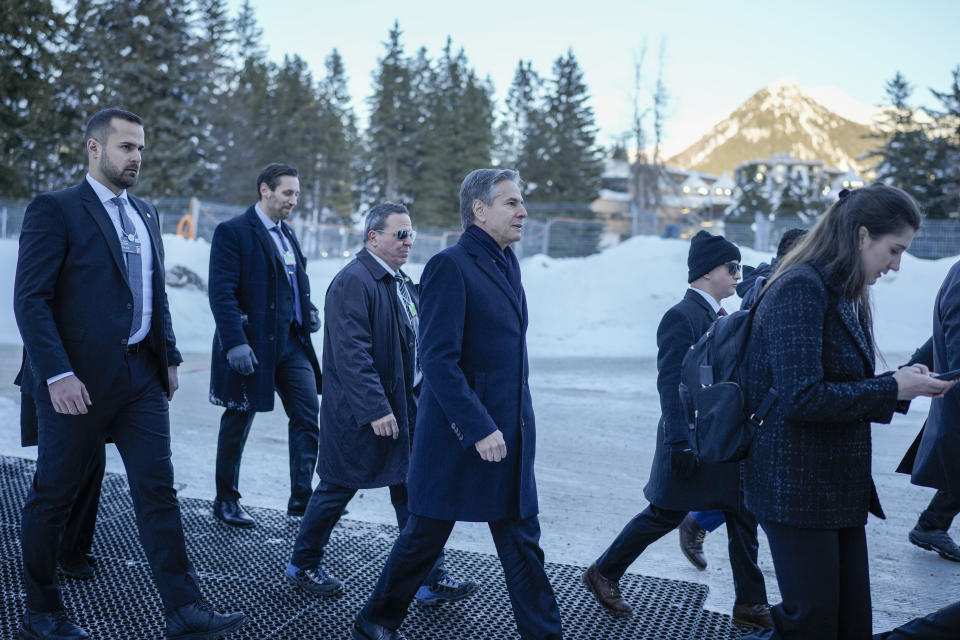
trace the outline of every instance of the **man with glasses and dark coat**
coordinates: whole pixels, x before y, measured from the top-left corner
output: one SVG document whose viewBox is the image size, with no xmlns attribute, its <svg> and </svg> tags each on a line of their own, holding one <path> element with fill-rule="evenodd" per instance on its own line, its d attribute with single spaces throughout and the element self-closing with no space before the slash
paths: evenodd
<svg viewBox="0 0 960 640">
<path fill-rule="evenodd" d="M 323 363 L 326 393 L 321 408 L 320 452 L 317 469 L 320 480 L 308 504 L 285 574 L 287 581 L 312 595 L 333 596 L 342 592 L 342 582 L 326 573 L 321 564 L 330 535 L 350 499 L 361 489 L 388 487 L 400 530 L 409 517 L 406 481 L 418 396 L 423 376 L 418 358 L 419 295 L 414 284 L 400 268 L 407 260 L 415 238 L 409 213 L 403 205 L 386 202 L 372 208 L 366 216 L 364 248 L 333 279 L 325 296 Z M 476 590 L 476 582 L 454 580 L 446 571 L 442 552 L 415 596 L 422 605 L 437 605 L 465 598 Z"/>
<path fill-rule="evenodd" d="M 460 209 L 464 231 L 457 243 L 429 259 L 421 278 L 420 355 L 424 375 L 408 480 L 410 515 L 393 548 L 372 595 L 353 623 L 354 640 L 403 640 L 399 629 L 416 592 L 433 567 L 456 521 L 488 522 L 502 565 L 519 635 L 524 640 L 561 640 L 562 632 L 559 610 L 544 567 L 534 473 L 535 429 L 526 350 L 527 309 L 518 260 L 509 245 L 520 240 L 526 216 L 518 172 L 511 170 L 477 169 L 466 176 L 460 188 Z"/>
<path fill-rule="evenodd" d="M 732 295 L 740 278 L 740 250 L 722 237 L 701 230 L 691 241 L 688 256 L 688 289 L 683 299 L 664 314 L 657 331 L 658 357 L 658 385 L 662 414 L 658 425 L 656 447 L 649 480 L 644 492 L 650 504 L 627 524 L 611 545 L 585 572 L 583 581 L 602 607 L 614 616 L 626 617 L 632 614 L 632 608 L 621 595 L 618 583 L 620 578 L 647 546 L 679 526 L 690 510 L 720 509 L 724 512 L 729 539 L 729 552 L 736 595 L 733 617 L 736 622 L 756 627 L 772 627 L 763 576 L 757 564 L 758 549 L 756 520 L 742 505 L 739 463 L 707 464 L 698 461 L 687 441 L 688 424 L 682 409 L 678 388 L 683 356 L 720 315 L 726 315 L 719 302 Z"/>
<path fill-rule="evenodd" d="M 273 410 L 275 392 L 279 394 L 289 421 L 288 436 L 291 488 L 287 514 L 302 516 L 312 492 L 312 480 L 318 453 L 318 420 L 321 371 L 309 334 L 320 329 L 319 313 L 310 300 L 310 286 L 306 271 L 306 260 L 291 226 L 284 223 L 296 205 L 300 191 L 296 168 L 275 162 L 264 167 L 257 179 L 258 201 L 244 213 L 218 225 L 211 243 L 209 278 L 209 299 L 216 325 L 212 352 L 210 402 L 225 407 L 220 424 L 216 459 L 214 516 L 227 524 L 238 527 L 253 527 L 255 522 L 239 503 L 239 469 L 244 446 L 256 413 Z"/>
</svg>

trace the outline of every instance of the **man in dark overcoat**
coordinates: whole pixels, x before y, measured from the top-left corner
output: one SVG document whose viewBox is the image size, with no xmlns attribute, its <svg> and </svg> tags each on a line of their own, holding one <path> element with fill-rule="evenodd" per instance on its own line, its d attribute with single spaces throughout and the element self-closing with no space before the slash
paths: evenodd
<svg viewBox="0 0 960 640">
<path fill-rule="evenodd" d="M 518 630 L 522 639 L 559 640 L 562 636 L 559 610 L 543 566 L 534 471 L 535 423 L 529 386 L 526 345 L 527 311 L 517 258 L 509 246 L 520 239 L 526 215 L 516 170 L 478 169 L 464 178 L 459 195 L 464 232 L 456 244 L 440 252 L 428 262 L 421 278 L 420 350 L 424 375 L 408 481 L 410 516 L 391 553 L 372 595 L 354 622 L 354 639 L 398 640 L 407 607 L 438 557 L 456 521 L 488 522 L 502 563 Z"/>
<path fill-rule="evenodd" d="M 688 281 L 691 285 L 683 300 L 665 313 L 658 328 L 658 386 L 662 415 L 658 425 L 656 446 L 649 481 L 643 493 L 651 504 L 629 522 L 610 546 L 584 574 L 583 580 L 600 604 L 613 615 L 624 617 L 632 614 L 632 607 L 623 599 L 618 586 L 619 579 L 647 546 L 679 526 L 690 510 L 723 510 L 729 538 L 729 553 L 736 595 L 733 616 L 738 623 L 758 627 L 771 627 L 763 576 L 757 565 L 758 546 L 756 519 L 742 507 L 739 463 L 717 464 L 699 463 L 688 444 L 688 424 L 679 396 L 681 365 L 684 355 L 717 318 L 722 309 L 719 301 L 734 294 L 740 271 L 740 253 L 738 248 L 724 238 L 701 231 L 691 241 L 688 257 Z"/>
<path fill-rule="evenodd" d="M 35 400 L 38 426 L 37 469 L 23 512 L 21 534 L 27 611 L 18 637 L 29 639 L 69 639 L 90 637 L 65 614 L 56 578 L 57 548 L 78 494 L 110 436 L 116 444 L 126 468 L 142 545 L 164 606 L 167 638 L 216 638 L 244 624 L 243 614 L 218 615 L 205 603 L 186 552 L 179 505 L 173 484 L 168 405 L 178 387 L 177 366 L 183 361 L 176 347 L 165 289 L 163 249 L 156 207 L 126 191 L 137 183 L 144 146 L 143 119 L 121 109 L 106 109 L 92 116 L 83 135 L 89 171 L 80 185 L 38 196 L 27 206 L 22 227 L 14 293 L 14 310 L 27 354 L 20 376 L 22 391 Z"/>
<path fill-rule="evenodd" d="M 299 198 L 299 181 L 295 167 L 276 163 L 265 166 L 257 180 L 258 202 L 243 213 L 217 226 L 211 245 L 209 279 L 209 299 L 216 325 L 212 352 L 210 402 L 226 407 L 221 418 L 216 456 L 214 516 L 228 524 L 240 527 L 254 527 L 254 519 L 239 505 L 239 469 L 244 446 L 256 413 L 274 410 L 274 392 L 278 392 L 289 420 L 288 437 L 291 492 L 287 507 L 289 515 L 302 515 L 312 492 L 312 478 L 318 454 L 318 420 L 321 371 L 309 334 L 319 329 L 319 315 L 311 300 L 305 260 L 292 227 L 285 223 Z"/>
<path fill-rule="evenodd" d="M 936 488 L 937 492 L 909 535 L 910 541 L 924 548 L 935 550 L 944 558 L 960 562 L 960 550 L 947 532 L 960 509 L 960 437 L 960 390 L 953 388 L 943 398 L 933 398 L 912 466 L 911 483 Z M 935 301 L 933 319 L 933 371 L 944 372 L 960 369 L 960 261 L 949 270 Z"/>
<path fill-rule="evenodd" d="M 325 397 L 321 407 L 320 453 L 317 470 L 320 481 L 311 497 L 285 573 L 287 580 L 308 593 L 327 596 L 341 593 L 343 583 L 326 573 L 321 565 L 326 544 L 347 503 L 359 489 L 388 487 L 400 530 L 409 517 L 406 481 L 417 398 L 423 376 L 417 357 L 417 328 L 419 324 L 419 298 L 415 285 L 400 267 L 407 261 L 415 236 L 409 213 L 403 205 L 387 202 L 373 207 L 366 216 L 364 248 L 333 279 L 325 296 L 323 366 L 325 377 Z M 421 603 L 430 605 L 462 599 L 476 590 L 476 582 L 454 580 L 445 572 L 442 554 L 416 596 Z"/>
</svg>

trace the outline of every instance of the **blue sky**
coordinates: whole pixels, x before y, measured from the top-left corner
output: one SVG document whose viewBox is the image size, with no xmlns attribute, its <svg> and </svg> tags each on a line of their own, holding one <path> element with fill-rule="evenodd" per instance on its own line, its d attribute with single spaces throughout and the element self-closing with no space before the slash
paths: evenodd
<svg viewBox="0 0 960 640">
<path fill-rule="evenodd" d="M 868 1 L 741 2 L 610 0 L 574 2 L 540 0 L 492 1 L 470 5 L 449 0 L 287 0 L 283 3 L 252 0 L 271 59 L 281 60 L 284 54 L 300 54 L 317 74 L 322 73 L 324 58 L 336 47 L 344 59 L 358 113 L 366 113 L 361 101 L 370 94 L 371 76 L 394 18 L 399 20 L 408 54 L 424 45 L 435 59 L 450 35 L 482 77 L 491 77 L 499 99 L 506 92 L 519 58 L 530 59 L 541 75 L 549 75 L 552 61 L 571 47 L 584 70 L 600 132 L 598 142 L 607 145 L 630 127 L 633 62 L 646 41 L 645 73 L 649 92 L 655 79 L 660 42 L 665 42 L 665 81 L 670 96 L 665 143 L 676 150 L 706 131 L 756 91 L 781 77 L 794 77 L 803 87 L 833 86 L 866 105 L 883 102 L 883 84 L 899 69 L 915 87 L 914 99 L 917 104 L 931 104 L 927 88 L 947 89 L 951 70 L 960 63 L 960 0 Z M 236 11 L 242 0 L 230 0 L 230 6 Z"/>
</svg>

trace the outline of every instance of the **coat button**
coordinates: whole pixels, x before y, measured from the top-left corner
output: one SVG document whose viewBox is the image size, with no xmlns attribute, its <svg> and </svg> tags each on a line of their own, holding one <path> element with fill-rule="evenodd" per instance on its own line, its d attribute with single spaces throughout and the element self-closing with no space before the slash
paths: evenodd
<svg viewBox="0 0 960 640">
<path fill-rule="evenodd" d="M 132 303 L 127 303 L 126 306 L 127 309 L 129 310 L 133 308 L 133 307 Z"/>
<path fill-rule="evenodd" d="M 128 341 L 128 338 L 121 338 L 120 340 L 120 344 L 123 345 L 127 345 Z"/>
<path fill-rule="evenodd" d="M 268 341 L 272 341 L 274 340 L 274 336 L 273 335 L 269 335 L 271 336 L 268 336 Z"/>
<path fill-rule="evenodd" d="M 275 304 L 270 302 L 269 309 L 275 309 Z"/>
</svg>

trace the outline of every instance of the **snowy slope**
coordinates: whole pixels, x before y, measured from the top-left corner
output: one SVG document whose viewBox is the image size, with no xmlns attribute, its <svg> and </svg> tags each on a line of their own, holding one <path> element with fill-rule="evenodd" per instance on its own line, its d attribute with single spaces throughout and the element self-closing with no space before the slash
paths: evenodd
<svg viewBox="0 0 960 640">
<path fill-rule="evenodd" d="M 662 314 L 682 296 L 686 287 L 687 241 L 639 236 L 599 254 L 583 258 L 552 259 L 539 254 L 521 261 L 530 315 L 528 342 L 531 356 L 648 357 L 656 354 L 656 329 Z M 933 301 L 939 286 L 954 258 L 930 262 L 906 255 L 900 273 L 889 273 L 873 288 L 879 347 L 888 353 L 911 352 L 930 335 Z M 175 330 L 181 351 L 204 352 L 210 351 L 214 325 L 205 293 L 196 289 L 167 289 Z M 12 310 L 13 281 L 17 247 L 16 240 L 0 240 L 0 298 L 7 301 L 0 312 L 0 343 L 21 343 Z M 180 264 L 206 280 L 210 246 L 202 240 L 190 241 L 174 236 L 164 236 L 168 269 Z M 308 267 L 314 298 L 319 307 L 331 278 L 345 263 L 341 260 L 313 260 Z M 769 261 L 769 255 L 742 248 L 745 264 Z M 420 276 L 422 265 L 411 265 L 406 269 L 415 280 Z M 735 298 L 724 302 L 728 311 L 739 307 Z"/>
</svg>

